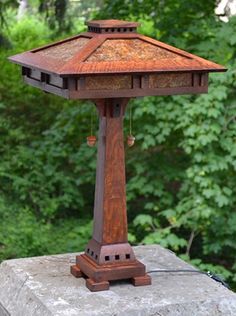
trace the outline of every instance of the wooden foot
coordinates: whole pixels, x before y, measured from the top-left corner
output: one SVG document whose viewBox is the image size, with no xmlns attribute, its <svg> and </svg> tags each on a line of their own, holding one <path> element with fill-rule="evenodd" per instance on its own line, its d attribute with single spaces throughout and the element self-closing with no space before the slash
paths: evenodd
<svg viewBox="0 0 236 316">
<path fill-rule="evenodd" d="M 133 277 L 131 280 L 132 284 L 135 286 L 140 286 L 151 285 L 151 277 L 147 274 L 143 275 L 145 276 L 141 276 Z"/>
<path fill-rule="evenodd" d="M 73 276 L 77 277 L 82 277 L 86 278 L 86 284 L 87 288 L 91 291 L 98 291 L 109 290 L 109 281 L 120 280 L 127 280 L 131 281 L 134 286 L 142 286 L 151 284 L 151 277 L 145 273 L 145 267 L 142 263 L 137 260 L 126 262 L 124 262 L 100 265 L 93 261 L 91 258 L 84 254 L 83 254 L 76 257 L 76 265 L 71 266 L 71 272 Z"/>
<path fill-rule="evenodd" d="M 83 277 L 83 274 L 78 266 L 79 265 L 75 265 L 71 266 L 71 273 L 74 277 L 79 278 L 79 277 Z"/>
<path fill-rule="evenodd" d="M 95 281 L 91 279 L 87 279 L 86 282 L 86 286 L 89 290 L 93 292 L 100 291 L 108 290 L 109 288 L 109 283 L 108 281 L 96 282 Z"/>
</svg>

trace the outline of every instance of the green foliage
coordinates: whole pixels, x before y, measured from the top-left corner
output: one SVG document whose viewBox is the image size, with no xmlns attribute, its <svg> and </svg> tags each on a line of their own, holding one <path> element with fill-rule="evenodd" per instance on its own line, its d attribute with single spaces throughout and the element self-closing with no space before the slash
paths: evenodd
<svg viewBox="0 0 236 316">
<path fill-rule="evenodd" d="M 105 18 L 108 16 L 116 16 L 116 18 L 125 19 L 129 18 L 140 21 L 142 25 L 141 30 L 142 32 L 153 36 L 163 40 L 167 40 L 171 43 L 175 43 L 179 45 L 183 41 L 187 40 L 196 43 L 201 39 L 203 28 L 209 32 L 209 21 L 208 17 L 214 15 L 214 9 L 216 5 L 216 0 L 200 1 L 191 0 L 187 1 L 183 0 L 175 1 L 177 0 L 167 0 L 163 1 L 155 0 L 150 1 L 144 0 L 135 0 L 131 1 L 127 0 L 105 0 L 104 3 L 105 8 L 103 10 L 100 14 L 100 16 Z M 193 31 L 196 36 L 191 36 Z"/>
<path fill-rule="evenodd" d="M 129 239 L 131 243 L 158 243 L 175 251 L 186 260 L 202 269 L 209 269 L 216 273 L 220 273 L 235 286 L 236 226 L 235 206 L 236 202 L 236 94 L 236 57 L 235 42 L 236 18 L 232 17 L 228 23 L 221 22 L 214 15 L 215 1 L 133 1 L 107 0 L 97 18 L 117 18 L 139 20 L 142 24 L 142 32 L 225 65 L 229 68 L 228 73 L 214 74 L 210 77 L 209 94 L 197 96 L 153 97 L 133 100 L 133 129 L 137 141 L 135 146 L 126 150 Z M 19 69 L 6 61 L 7 56 L 44 44 L 57 38 L 56 32 L 45 23 L 45 15 L 38 15 L 16 22 L 14 11 L 8 11 L 8 29 L 4 29 L 3 34 L 11 43 L 11 49 L 2 49 L 0 53 L 0 206 L 0 259 L 82 250 L 91 233 L 96 157 L 96 149 L 87 148 L 85 141 L 88 132 L 92 105 L 86 102 L 81 103 L 62 100 L 21 83 Z M 83 4 L 84 14 L 74 25 L 74 32 L 83 30 L 83 17 L 89 15 L 89 4 Z M 75 21 L 72 8 L 68 6 L 66 13 Z M 129 128 L 127 118 L 124 125 L 126 135 Z M 92 13 L 99 1 L 91 3 Z"/>
<path fill-rule="evenodd" d="M 170 248 L 181 254 L 191 255 L 191 262 L 201 268 L 210 269 L 217 273 L 222 273 L 229 281 L 234 282 L 233 273 L 235 269 L 235 207 L 236 203 L 235 196 L 236 180 L 235 176 L 236 116 L 236 83 L 235 42 L 236 18 L 232 17 L 227 24 L 209 18 L 195 26 L 193 20 L 189 25 L 188 36 L 173 39 L 171 28 L 168 42 L 181 43 L 177 46 L 189 47 L 196 54 L 226 65 L 229 69 L 226 74 L 215 74 L 211 76 L 209 94 L 197 97 L 191 96 L 185 96 L 158 98 L 152 97 L 134 101 L 134 122 L 138 143 L 128 156 L 128 180 L 127 190 L 130 206 L 130 219 L 133 223 L 131 230 L 136 242 L 149 243 L 157 243 Z M 149 35 L 154 33 L 149 24 L 147 30 Z M 160 30 L 159 34 L 165 39 L 167 35 Z M 158 19 L 152 22 L 161 28 Z M 145 9 L 146 15 L 151 12 Z M 168 20 L 172 15 L 163 18 Z M 124 8 L 120 5 L 120 13 Z M 146 19 L 143 24 L 145 29 Z"/>
<path fill-rule="evenodd" d="M 1 220 L 0 225 L 0 260 L 8 258 L 24 257 L 31 256 L 44 255 L 48 253 L 61 253 L 61 251 L 68 252 L 76 251 L 84 248 L 91 233 L 92 226 L 90 220 L 82 219 L 79 220 L 75 218 L 62 219 L 53 224 L 42 219 L 38 219 L 29 208 L 21 208 L 19 203 L 15 205 L 9 201 L 8 202 L 1 199 L 0 202 L 0 216 Z"/>
<path fill-rule="evenodd" d="M 0 240 L 1 246 L 0 259 L 24 256 L 29 256 L 66 251 L 76 251 L 84 246 L 91 233 L 91 218 L 93 202 L 94 173 L 96 161 L 95 150 L 88 150 L 84 141 L 88 127 L 87 123 L 90 119 L 91 104 L 85 103 L 79 106 L 76 102 L 66 102 L 60 98 L 43 93 L 22 83 L 18 67 L 6 61 L 8 55 L 42 45 L 51 40 L 52 34 L 48 27 L 37 17 L 28 18 L 10 25 L 10 38 L 13 49 L 2 51 L 0 55 L 1 64 L 0 85 L 0 149 L 1 153 L 0 174 L 0 195 L 1 199 L 0 210 Z M 78 217 L 83 219 L 78 221 Z"/>
</svg>

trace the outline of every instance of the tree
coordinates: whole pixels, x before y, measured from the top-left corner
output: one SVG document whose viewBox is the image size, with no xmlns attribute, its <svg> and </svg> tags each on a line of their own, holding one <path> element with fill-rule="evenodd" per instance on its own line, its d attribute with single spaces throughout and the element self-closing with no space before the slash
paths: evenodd
<svg viewBox="0 0 236 316">
<path fill-rule="evenodd" d="M 20 19 L 27 13 L 29 5 L 28 0 L 20 0 L 19 3 L 19 5 L 17 17 L 18 21 Z"/>
<path fill-rule="evenodd" d="M 65 21 L 65 17 L 68 5 L 68 0 L 40 0 L 39 3 L 39 12 L 41 13 L 45 13 L 47 22 L 49 23 L 49 26 L 53 29 L 57 29 L 58 31 L 59 32 L 67 30 L 70 26 L 70 25 L 69 21 Z"/>
<path fill-rule="evenodd" d="M 0 47 L 3 46 L 8 47 L 10 46 L 10 42 L 7 40 L 6 36 L 4 36 L 2 31 L 5 26 L 6 29 L 7 25 L 7 20 L 5 16 L 6 10 L 7 8 L 11 7 L 16 8 L 18 4 L 17 1 L 18 0 L 4 0 L 0 2 L 0 28 L 1 26 L 0 35 Z"/>
</svg>

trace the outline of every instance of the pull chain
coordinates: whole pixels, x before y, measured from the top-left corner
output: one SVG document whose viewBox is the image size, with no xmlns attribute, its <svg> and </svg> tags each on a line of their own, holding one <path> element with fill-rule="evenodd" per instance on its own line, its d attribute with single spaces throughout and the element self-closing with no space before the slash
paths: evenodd
<svg viewBox="0 0 236 316">
<path fill-rule="evenodd" d="M 128 134 L 132 135 L 132 104 L 130 105 L 129 118 L 129 125 L 130 133 Z"/>
<path fill-rule="evenodd" d="M 93 114 L 91 110 L 91 114 L 90 118 L 91 119 L 90 124 L 91 128 L 90 135 L 93 135 L 93 117 L 92 113 Z"/>
<path fill-rule="evenodd" d="M 130 105 L 129 118 L 129 135 L 127 137 L 127 144 L 130 148 L 131 147 L 133 146 L 135 141 L 135 137 L 132 134 L 132 105 Z"/>
</svg>

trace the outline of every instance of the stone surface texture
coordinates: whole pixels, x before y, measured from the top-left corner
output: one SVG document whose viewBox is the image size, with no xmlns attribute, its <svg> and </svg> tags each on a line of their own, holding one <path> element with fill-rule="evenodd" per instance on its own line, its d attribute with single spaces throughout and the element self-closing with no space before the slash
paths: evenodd
<svg viewBox="0 0 236 316">
<path fill-rule="evenodd" d="M 15 316 L 71 316 L 170 316 L 236 316 L 236 294 L 229 290 L 219 283 L 204 275 L 193 273 L 152 273 L 152 286 L 135 287 L 126 281 L 112 283 L 109 291 L 97 292 L 90 292 L 85 286 L 84 278 L 76 279 L 70 273 L 70 265 L 74 263 L 76 254 L 64 254 L 4 261 L 0 266 L 0 316 L 10 315 Z M 147 271 L 155 269 L 191 269 L 192 267 L 181 260 L 173 253 L 156 245 L 133 247 L 137 258 L 147 265 Z"/>
</svg>

